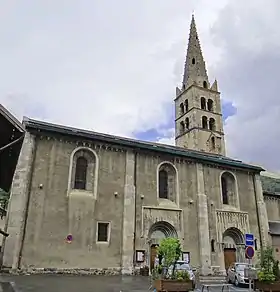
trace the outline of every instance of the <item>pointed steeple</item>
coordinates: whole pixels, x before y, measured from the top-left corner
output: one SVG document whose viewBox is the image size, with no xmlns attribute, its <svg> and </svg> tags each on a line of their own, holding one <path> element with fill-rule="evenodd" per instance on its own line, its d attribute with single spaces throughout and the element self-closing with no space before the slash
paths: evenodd
<svg viewBox="0 0 280 292">
<path fill-rule="evenodd" d="M 190 27 L 189 41 L 187 51 L 183 80 L 183 89 L 188 87 L 193 84 L 197 84 L 199 86 L 205 87 L 209 88 L 209 83 L 205 64 L 201 49 L 197 31 L 195 22 L 194 15 L 192 15 L 192 19 Z"/>
</svg>

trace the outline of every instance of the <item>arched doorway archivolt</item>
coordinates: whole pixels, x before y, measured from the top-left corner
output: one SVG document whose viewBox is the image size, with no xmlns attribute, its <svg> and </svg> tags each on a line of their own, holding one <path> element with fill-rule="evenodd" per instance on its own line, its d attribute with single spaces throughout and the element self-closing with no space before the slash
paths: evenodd
<svg viewBox="0 0 280 292">
<path fill-rule="evenodd" d="M 238 228 L 232 227 L 225 231 L 223 235 L 223 239 L 224 247 L 227 248 L 236 248 L 239 244 L 239 246 L 244 244 L 244 235 Z"/>
<path fill-rule="evenodd" d="M 223 235 L 224 258 L 225 265 L 225 269 L 226 269 L 234 262 L 242 262 L 244 258 L 244 237 L 243 233 L 237 228 L 233 227 L 226 230 Z"/>
<path fill-rule="evenodd" d="M 155 260 L 157 256 L 157 247 L 162 239 L 170 237 L 177 238 L 178 238 L 178 235 L 176 230 L 173 225 L 165 221 L 158 221 L 151 226 L 149 231 L 148 234 L 150 249 L 150 269 L 152 270 L 154 267 Z"/>
<path fill-rule="evenodd" d="M 171 237 L 178 238 L 178 235 L 176 230 L 173 225 L 165 221 L 158 221 L 151 226 L 149 231 L 148 236 L 150 240 L 162 240 L 160 239 Z"/>
</svg>

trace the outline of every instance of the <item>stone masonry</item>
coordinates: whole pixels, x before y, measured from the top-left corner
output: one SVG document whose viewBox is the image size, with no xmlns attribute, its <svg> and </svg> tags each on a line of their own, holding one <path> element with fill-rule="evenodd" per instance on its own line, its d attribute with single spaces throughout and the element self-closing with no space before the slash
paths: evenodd
<svg viewBox="0 0 280 292">
<path fill-rule="evenodd" d="M 172 236 L 180 239 L 184 253 L 189 253 L 191 265 L 200 268 L 202 274 L 208 275 L 217 271 L 224 273 L 227 264 L 226 249 L 235 249 L 234 257 L 239 260 L 244 259 L 244 233 L 253 233 L 260 247 L 268 242 L 268 230 L 267 217 L 259 175 L 261 168 L 228 158 L 225 153 L 220 96 L 216 80 L 210 87 L 193 17 L 191 26 L 190 39 L 182 89 L 177 89 L 176 106 L 176 146 L 171 146 L 145 142 L 66 127 L 28 119 L 24 121 L 26 133 L 13 181 L 6 228 L 10 236 L 3 242 L 4 256 L 4 265 L 18 271 L 33 273 L 116 274 L 136 274 L 144 264 L 152 269 L 155 261 L 154 247 L 163 238 Z"/>
</svg>

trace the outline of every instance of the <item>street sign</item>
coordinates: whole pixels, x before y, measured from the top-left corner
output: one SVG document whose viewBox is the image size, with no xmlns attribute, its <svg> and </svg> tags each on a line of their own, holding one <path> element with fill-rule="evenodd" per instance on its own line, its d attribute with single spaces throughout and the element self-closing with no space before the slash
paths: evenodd
<svg viewBox="0 0 280 292">
<path fill-rule="evenodd" d="M 254 246 L 254 235 L 252 234 L 245 234 L 245 245 L 248 246 Z"/>
<path fill-rule="evenodd" d="M 251 246 L 247 246 L 245 252 L 246 258 L 251 259 L 254 257 L 255 252 L 253 247 Z"/>
</svg>

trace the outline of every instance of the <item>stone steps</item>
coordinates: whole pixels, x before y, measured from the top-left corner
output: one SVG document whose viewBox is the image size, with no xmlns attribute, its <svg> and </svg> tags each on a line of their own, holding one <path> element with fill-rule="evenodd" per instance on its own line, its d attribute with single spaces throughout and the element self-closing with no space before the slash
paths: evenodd
<svg viewBox="0 0 280 292">
<path fill-rule="evenodd" d="M 226 276 L 200 276 L 199 279 L 199 283 L 202 284 L 218 284 L 227 283 Z"/>
</svg>

